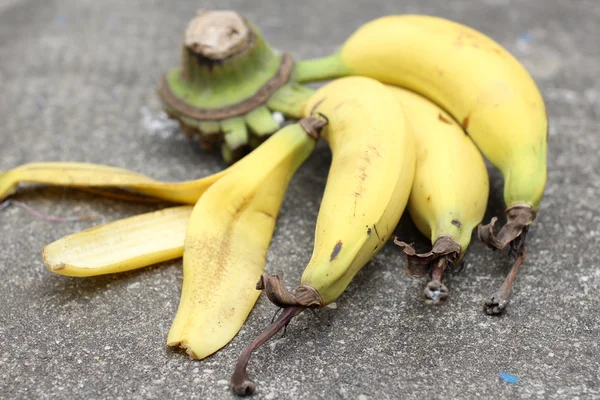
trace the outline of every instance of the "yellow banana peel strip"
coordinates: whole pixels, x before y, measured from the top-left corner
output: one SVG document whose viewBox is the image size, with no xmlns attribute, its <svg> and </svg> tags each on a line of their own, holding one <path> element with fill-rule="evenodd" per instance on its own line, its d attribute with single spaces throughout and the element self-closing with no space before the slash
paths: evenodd
<svg viewBox="0 0 600 400">
<path fill-rule="evenodd" d="M 232 167 L 206 177 L 192 181 L 176 182 L 162 182 L 126 169 L 87 163 L 63 162 L 47 162 L 26 164 L 0 174 L 0 201 L 11 195 L 20 183 L 33 183 L 60 186 L 75 187 L 111 187 L 127 189 L 150 196 L 178 203 L 194 204 L 205 190 L 212 184 L 231 171 Z"/>
<path fill-rule="evenodd" d="M 182 257 L 186 231 L 193 206 L 179 206 L 152 212 L 100 225 L 62 238 L 46 246 L 43 251 L 43 260 L 48 269 L 57 274 L 76 277 L 87 277 L 127 271 L 144 267 L 161 262 Z"/>
</svg>

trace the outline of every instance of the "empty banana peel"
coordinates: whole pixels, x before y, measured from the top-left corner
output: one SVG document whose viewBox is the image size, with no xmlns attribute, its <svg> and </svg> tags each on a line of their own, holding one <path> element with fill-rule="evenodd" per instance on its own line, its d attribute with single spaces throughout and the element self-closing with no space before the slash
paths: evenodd
<svg viewBox="0 0 600 400">
<path fill-rule="evenodd" d="M 26 164 L 0 174 L 0 201 L 14 193 L 18 185 L 24 183 L 33 183 L 60 186 L 75 187 L 113 187 L 126 189 L 149 196 L 178 203 L 194 204 L 205 190 L 216 181 L 233 170 L 234 166 L 212 175 L 197 180 L 180 182 L 162 182 L 132 171 L 114 167 L 85 163 L 63 162 L 47 162 Z"/>
<path fill-rule="evenodd" d="M 304 124 L 296 123 L 281 129 L 237 164 L 243 166 L 215 184 L 203 195 L 194 207 L 186 233 L 183 257 L 183 283 L 179 307 L 166 341 L 169 346 L 184 349 L 193 359 L 202 359 L 212 354 L 227 344 L 239 331 L 261 293 L 255 289 L 255 284 L 264 272 L 267 253 L 279 211 L 289 183 L 298 167 L 308 158 L 315 146 L 315 141 L 304 129 Z"/>
<path fill-rule="evenodd" d="M 49 270 L 61 275 L 77 277 L 87 277 L 127 271 L 144 267 L 161 262 L 181 257 L 188 223 L 193 206 L 178 206 L 140 215 L 97 226 L 62 238 L 46 246 L 43 251 L 44 263 Z"/>
</svg>

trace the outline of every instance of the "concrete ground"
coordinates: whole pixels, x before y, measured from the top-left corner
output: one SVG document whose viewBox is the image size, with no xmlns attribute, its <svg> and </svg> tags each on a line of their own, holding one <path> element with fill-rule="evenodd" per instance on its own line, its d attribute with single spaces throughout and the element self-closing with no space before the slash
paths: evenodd
<svg viewBox="0 0 600 400">
<path fill-rule="evenodd" d="M 286 337 L 269 342 L 251 361 L 250 372 L 258 383 L 258 399 L 415 399 L 600 398 L 600 301 L 600 228 L 600 130 L 600 49 L 598 45 L 600 5 L 596 0 L 509 0 L 329 1 L 275 2 L 271 1 L 45 0 L 2 0 L 0 6 L 0 171 L 31 161 L 85 161 L 124 167 L 164 180 L 192 179 L 223 168 L 217 156 L 195 154 L 174 125 L 161 119 L 154 88 L 161 73 L 179 61 L 179 43 L 185 25 L 197 8 L 233 8 L 255 22 L 274 46 L 291 51 L 298 58 L 324 55 L 335 49 L 358 25 L 374 17 L 394 13 L 424 13 L 442 16 L 471 25 L 498 40 L 529 68 L 546 98 L 550 120 L 548 185 L 539 216 L 529 234 L 529 256 L 516 285 L 514 296 L 505 315 L 493 318 L 481 312 L 482 299 L 501 283 L 509 265 L 505 254 L 493 253 L 474 240 L 465 270 L 448 278 L 451 297 L 446 305 L 431 308 L 421 301 L 425 281 L 406 277 L 399 249 L 389 244 L 357 277 L 333 308 L 322 309 L 316 316 L 306 312 L 289 326 Z M 40 253 L 43 246 L 69 233 L 93 226 L 96 222 L 48 222 L 12 205 L 0 212 L 0 398 L 164 399 L 169 398 L 230 399 L 227 383 L 238 353 L 266 326 L 276 309 L 262 296 L 242 331 L 229 346 L 202 362 L 165 348 L 165 338 L 178 303 L 182 278 L 181 260 L 119 275 L 80 279 L 57 276 L 44 269 Z M 298 279 L 311 251 L 314 225 L 330 159 L 328 149 L 322 145 L 292 181 L 269 252 L 267 271 L 284 273 L 290 285 Z M 157 206 L 125 203 L 59 187 L 19 191 L 13 198 L 54 216 L 99 214 L 103 223 L 148 211 Z M 491 169 L 492 191 L 487 219 L 503 212 L 501 175 Z M 425 248 L 426 242 L 405 217 L 396 232 Z M 515 375 L 519 382 L 511 385 L 500 378 L 501 372 Z"/>
</svg>

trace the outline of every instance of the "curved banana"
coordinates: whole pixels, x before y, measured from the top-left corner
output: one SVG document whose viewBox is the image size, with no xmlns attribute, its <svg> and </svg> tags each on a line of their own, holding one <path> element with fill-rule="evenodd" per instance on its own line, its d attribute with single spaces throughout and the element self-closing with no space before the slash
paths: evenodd
<svg viewBox="0 0 600 400">
<path fill-rule="evenodd" d="M 225 345 L 237 334 L 260 294 L 254 287 L 263 272 L 267 251 L 275 225 L 276 219 L 289 182 L 297 168 L 304 162 L 314 149 L 315 139 L 305 131 L 304 127 L 310 128 L 311 133 L 322 125 L 313 118 L 283 128 L 238 163 L 240 167 L 211 186 L 195 205 L 188 225 L 183 254 L 183 286 L 178 310 L 168 335 L 167 345 L 182 347 L 193 359 L 201 359 L 210 355 Z"/>
<path fill-rule="evenodd" d="M 425 98 L 411 91 L 395 86 L 388 86 L 392 92 L 402 104 L 415 137 L 417 158 L 416 164 L 415 177 L 407 207 L 413 221 L 419 230 L 432 241 L 433 247 L 430 252 L 418 255 L 413 247 L 395 239 L 395 243 L 403 247 L 407 256 L 409 272 L 415 276 L 420 277 L 431 274 L 432 280 L 425 289 L 425 296 L 428 303 L 436 304 L 446 299 L 449 290 L 442 283 L 443 273 L 449 263 L 457 263 L 462 259 L 470 243 L 473 229 L 481 222 L 485 213 L 489 190 L 489 181 L 486 167 L 480 152 L 458 124 L 441 108 Z"/>
<path fill-rule="evenodd" d="M 427 97 L 447 110 L 462 126 L 481 151 L 504 175 L 504 197 L 506 205 L 507 222 L 496 235 L 493 231 L 495 217 L 489 225 L 478 227 L 479 236 L 489 247 L 501 249 L 509 246 L 518 255 L 517 260 L 501 289 L 490 297 L 485 306 L 487 313 L 500 313 L 508 302 L 512 286 L 524 256 L 524 240 L 529 226 L 535 218 L 546 185 L 546 164 L 548 121 L 543 99 L 533 79 L 520 63 L 494 40 L 471 28 L 442 18 L 419 15 L 398 15 L 379 18 L 362 26 L 348 39 L 337 53 L 328 57 L 297 63 L 295 76 L 300 81 L 310 81 L 348 75 L 368 76 L 387 83 L 405 87 Z"/>
<path fill-rule="evenodd" d="M 323 137 L 328 143 L 333 154 L 332 162 L 319 212 L 315 233 L 313 254 L 302 276 L 300 285 L 294 293 L 286 292 L 278 277 L 263 275 L 258 287 L 263 287 L 271 301 L 284 308 L 282 316 L 242 352 L 231 381 L 232 389 L 239 394 L 251 394 L 254 390 L 254 383 L 247 378 L 246 367 L 253 350 L 267 340 L 296 315 L 308 307 L 322 307 L 338 298 L 358 271 L 376 254 L 380 251 L 395 228 L 407 202 L 414 176 L 415 160 L 413 140 L 406 123 L 401 105 L 384 85 L 370 78 L 352 77 L 338 80 L 319 89 L 305 105 L 305 115 L 320 115 L 329 122 L 323 131 Z"/>
</svg>

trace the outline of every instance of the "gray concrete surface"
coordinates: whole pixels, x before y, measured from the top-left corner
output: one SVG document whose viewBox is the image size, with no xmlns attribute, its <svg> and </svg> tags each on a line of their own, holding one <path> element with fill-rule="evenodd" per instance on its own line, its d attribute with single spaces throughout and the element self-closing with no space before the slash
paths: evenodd
<svg viewBox="0 0 600 400">
<path fill-rule="evenodd" d="M 223 168 L 217 156 L 195 154 L 177 131 L 161 121 L 154 87 L 159 74 L 178 61 L 178 43 L 184 25 L 197 8 L 234 8 L 257 23 L 274 46 L 292 51 L 296 57 L 321 56 L 331 51 L 358 25 L 374 17 L 392 13 L 428 13 L 464 22 L 493 36 L 527 65 L 545 94 L 551 123 L 548 186 L 539 217 L 530 233 L 529 258 L 519 278 L 508 313 L 497 319 L 480 312 L 483 297 L 499 286 L 508 267 L 506 256 L 473 243 L 464 272 L 449 276 L 450 301 L 442 307 L 427 307 L 420 298 L 425 281 L 405 277 L 399 250 L 390 245 L 360 273 L 333 309 L 323 309 L 316 317 L 306 312 L 289 327 L 286 337 L 272 342 L 256 354 L 249 369 L 259 385 L 256 399 L 415 399 L 600 398 L 599 300 L 600 146 L 598 119 L 600 112 L 600 50 L 598 46 L 600 3 L 595 0 L 565 0 L 350 1 L 187 1 L 3 0 L 0 15 L 0 171 L 29 161 L 60 160 L 95 162 L 125 167 L 165 180 L 191 179 Z M 81 279 L 54 276 L 42 266 L 41 247 L 66 234 L 92 226 L 97 222 L 55 223 L 37 219 L 18 207 L 0 211 L 0 398 L 105 399 L 232 398 L 226 384 L 240 350 L 269 322 L 275 308 L 263 297 L 235 341 L 214 356 L 198 363 L 165 347 L 166 334 L 177 307 L 182 277 L 180 260 L 120 275 Z M 313 229 L 331 155 L 323 145 L 292 181 L 268 257 L 267 271 L 284 273 L 288 282 L 296 281 L 311 253 Z M 119 202 L 72 190 L 48 188 L 20 191 L 14 198 L 47 213 L 58 215 L 98 214 L 104 222 L 148 211 L 156 206 Z M 488 216 L 502 213 L 501 175 L 491 170 L 493 184 Z M 427 244 L 405 218 L 397 230 L 407 239 Z M 520 382 L 511 385 L 498 378 L 503 371 L 516 375 Z"/>
</svg>

